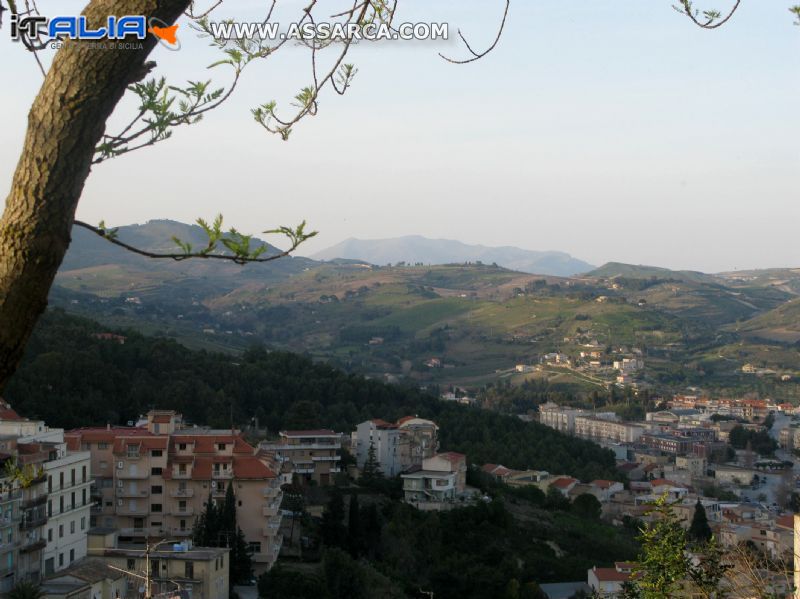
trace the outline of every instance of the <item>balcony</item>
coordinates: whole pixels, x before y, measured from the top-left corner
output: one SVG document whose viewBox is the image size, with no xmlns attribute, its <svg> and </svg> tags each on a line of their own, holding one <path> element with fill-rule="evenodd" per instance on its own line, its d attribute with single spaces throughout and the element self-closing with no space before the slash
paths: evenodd
<svg viewBox="0 0 800 599">
<path fill-rule="evenodd" d="M 280 529 L 280 521 L 275 523 L 271 523 L 264 527 L 262 531 L 263 536 L 269 537 L 273 537 L 277 535 Z"/>
<path fill-rule="evenodd" d="M 278 515 L 280 511 L 280 503 L 275 503 L 273 504 L 268 504 L 263 506 L 262 511 L 262 515 L 266 517 L 270 517 Z"/>
<path fill-rule="evenodd" d="M 312 456 L 311 460 L 315 462 L 330 461 L 338 461 L 342 460 L 340 455 L 335 455 L 333 456 Z"/>
<path fill-rule="evenodd" d="M 145 537 L 158 536 L 163 534 L 163 529 L 146 527 L 140 528 L 123 528 L 119 529 L 119 535 L 125 537 Z"/>
<path fill-rule="evenodd" d="M 42 515 L 29 518 L 24 518 L 20 523 L 20 530 L 30 530 L 38 528 L 46 524 L 47 520 L 47 515 Z"/>
<path fill-rule="evenodd" d="M 19 550 L 21 554 L 22 553 L 27 553 L 41 550 L 45 548 L 47 544 L 46 539 L 41 539 L 29 540 L 23 540 Z"/>
<path fill-rule="evenodd" d="M 185 506 L 183 507 L 177 506 L 171 509 L 171 514 L 174 516 L 192 516 L 194 513 L 194 508 L 191 506 Z"/>
<path fill-rule="evenodd" d="M 29 498 L 22 501 L 21 505 L 21 509 L 28 509 L 33 508 L 37 506 L 43 505 L 47 502 L 48 494 L 44 494 L 33 498 Z"/>
<path fill-rule="evenodd" d="M 189 498 L 193 497 L 194 493 L 194 488 L 179 488 L 170 490 L 170 496 L 176 498 Z"/>
<path fill-rule="evenodd" d="M 233 478 L 233 470 L 220 470 L 218 471 L 212 471 L 212 478 L 217 479 L 228 480 Z"/>
<path fill-rule="evenodd" d="M 262 493 L 265 498 L 274 498 L 278 497 L 281 493 L 281 489 L 278 487 L 265 487 Z"/>
<path fill-rule="evenodd" d="M 185 529 L 177 528 L 171 528 L 169 531 L 172 536 L 177 537 L 188 537 L 192 536 L 193 532 L 192 528 L 183 528 Z"/>
<path fill-rule="evenodd" d="M 150 478 L 150 473 L 146 471 L 140 472 L 130 472 L 129 470 L 121 469 L 116 470 L 116 478 L 123 480 L 144 480 Z"/>
<path fill-rule="evenodd" d="M 173 471 L 172 474 L 172 478 L 178 480 L 187 480 L 191 478 L 191 472 L 187 470 L 185 471 Z"/>
<path fill-rule="evenodd" d="M 149 514 L 149 510 L 148 506 L 140 506 L 132 507 L 128 505 L 116 506 L 116 514 L 126 516 L 145 516 Z"/>
<path fill-rule="evenodd" d="M 149 491 L 145 489 L 139 490 L 133 490 L 122 488 L 117 488 L 115 494 L 117 497 L 124 498 L 141 498 L 149 496 Z"/>
</svg>

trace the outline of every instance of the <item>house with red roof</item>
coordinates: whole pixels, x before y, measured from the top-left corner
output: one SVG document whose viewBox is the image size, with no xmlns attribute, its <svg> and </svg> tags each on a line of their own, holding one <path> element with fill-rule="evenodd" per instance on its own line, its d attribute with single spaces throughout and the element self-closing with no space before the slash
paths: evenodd
<svg viewBox="0 0 800 599">
<path fill-rule="evenodd" d="M 571 477 L 559 477 L 552 480 L 547 488 L 554 488 L 566 497 L 569 497 L 569 493 L 580 481 Z"/>
<path fill-rule="evenodd" d="M 594 567 L 587 572 L 587 583 L 594 593 L 600 597 L 622 597 L 623 585 L 634 577 L 634 572 L 635 564 L 627 562 L 616 562 L 613 568 L 602 568 Z"/>
<path fill-rule="evenodd" d="M 237 500 L 237 521 L 251 550 L 255 572 L 266 571 L 277 559 L 282 540 L 280 533 L 282 492 L 278 473 L 280 465 L 274 458 L 250 445 L 238 431 L 186 428 L 180 414 L 166 410 L 152 410 L 140 426 L 80 428 L 66 433 L 67 446 L 90 452 L 92 477 L 96 480 L 90 498 L 94 505 L 89 526 L 116 528 L 121 542 L 141 542 L 148 538 L 180 539 L 191 537 L 194 523 L 209 500 L 216 502 L 224 499 L 228 486 L 233 489 Z"/>
</svg>

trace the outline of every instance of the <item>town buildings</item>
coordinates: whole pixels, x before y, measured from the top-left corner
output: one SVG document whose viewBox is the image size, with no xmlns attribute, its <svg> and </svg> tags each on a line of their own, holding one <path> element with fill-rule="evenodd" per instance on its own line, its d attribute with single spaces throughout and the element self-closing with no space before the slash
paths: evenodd
<svg viewBox="0 0 800 599">
<path fill-rule="evenodd" d="M 91 494 L 95 505 L 91 514 L 91 526 L 118 529 L 121 541 L 142 542 L 150 538 L 186 538 L 191 536 L 194 522 L 209 500 L 217 502 L 224 498 L 230 484 L 237 498 L 237 521 L 251 550 L 255 571 L 265 571 L 276 561 L 282 542 L 279 532 L 281 520 L 280 504 L 282 496 L 277 462 L 248 443 L 235 431 L 184 427 L 180 413 L 152 410 L 140 426 L 87 428 L 70 431 L 66 436 L 71 448 L 90 452 L 91 470 L 96 481 Z"/>
<path fill-rule="evenodd" d="M 424 459 L 422 465 L 414 467 L 401 475 L 403 483 L 404 500 L 422 510 L 439 510 L 454 507 L 455 500 L 464 496 L 466 488 L 466 476 L 467 464 L 465 455 L 454 452 L 447 452 Z"/>
<path fill-rule="evenodd" d="M 23 579 L 38 581 L 44 576 L 64 568 L 86 555 L 86 533 L 89 523 L 91 505 L 89 491 L 91 484 L 90 457 L 88 452 L 74 450 L 68 446 L 63 429 L 51 429 L 42 421 L 21 418 L 7 403 L 0 400 L 0 450 L 5 456 L 6 474 L 0 499 L 3 508 L 0 546 L 0 588 L 6 588 Z M 8 471 L 16 471 L 16 475 L 9 476 Z"/>
<path fill-rule="evenodd" d="M 271 456 L 281 464 L 289 464 L 294 475 L 293 483 L 302 484 L 308 484 L 312 481 L 318 485 L 325 486 L 332 484 L 334 475 L 341 473 L 341 434 L 328 429 L 317 429 L 313 430 L 293 430 L 279 431 L 279 442 L 262 442 L 259 447 L 263 454 Z"/>
<path fill-rule="evenodd" d="M 414 466 L 420 466 L 424 460 L 433 456 L 438 448 L 438 426 L 430 420 L 410 416 L 399 419 L 396 424 L 379 419 L 373 419 L 360 423 L 352 435 L 351 443 L 358 468 L 364 468 L 371 449 L 381 470 L 385 476 L 393 477 Z"/>
</svg>

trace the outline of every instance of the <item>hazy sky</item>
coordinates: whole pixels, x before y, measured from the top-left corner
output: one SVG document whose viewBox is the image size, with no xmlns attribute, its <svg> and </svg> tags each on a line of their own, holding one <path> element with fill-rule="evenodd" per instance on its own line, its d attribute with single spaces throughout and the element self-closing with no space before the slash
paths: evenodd
<svg viewBox="0 0 800 599">
<path fill-rule="evenodd" d="M 177 130 L 170 141 L 94 168 L 77 211 L 83 220 L 121 225 L 160 217 L 188 221 L 222 211 L 228 223 L 249 233 L 306 219 L 321 234 L 300 253 L 311 253 L 350 237 L 385 237 L 413 234 L 541 250 L 560 249 L 597 265 L 610 260 L 712 271 L 773 266 L 800 266 L 800 79 L 800 32 L 788 10 L 789 0 L 746 0 L 728 25 L 714 31 L 701 31 L 671 8 L 671 0 L 513 0 L 507 31 L 494 53 L 471 65 L 455 66 L 438 59 L 436 51 L 459 52 L 455 43 L 363 44 L 351 55 L 360 72 L 346 97 L 325 93 L 319 115 L 298 125 L 289 143 L 263 132 L 251 118 L 249 107 L 275 98 L 284 106 L 309 79 L 306 52 L 290 47 L 249 71 L 234 100 L 197 125 Z M 22 142 L 27 111 L 41 81 L 31 57 L 9 41 L 7 24 L 0 32 L 0 64 L 6 84 L 0 87 L 0 191 L 5 197 Z M 479 46 L 492 38 L 503 0 L 411 0 L 400 21 L 447 21 L 464 29 Z M 155 50 L 161 72 L 176 81 L 211 77 L 227 82 L 224 70 L 204 70 L 217 57 L 180 22 L 181 51 Z M 251 8 L 264 2 L 227 2 L 218 16 L 258 17 Z M 39 2 L 44 12 L 75 13 L 81 2 Z M 119 122 L 132 113 L 133 105 L 123 104 L 114 118 Z M 733 0 L 697 1 L 720 10 Z M 305 3 L 287 0 L 287 8 L 296 9 Z"/>
</svg>

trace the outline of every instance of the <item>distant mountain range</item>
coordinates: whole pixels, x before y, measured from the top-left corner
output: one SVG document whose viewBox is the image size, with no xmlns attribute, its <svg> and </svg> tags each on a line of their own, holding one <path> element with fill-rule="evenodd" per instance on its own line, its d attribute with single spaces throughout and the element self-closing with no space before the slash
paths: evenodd
<svg viewBox="0 0 800 599">
<path fill-rule="evenodd" d="M 312 255 L 312 259 L 329 261 L 337 259 L 355 259 L 378 265 L 395 264 L 399 262 L 414 264 L 419 263 L 434 265 L 471 262 L 481 262 L 485 264 L 495 264 L 508 269 L 526 273 L 560 276 L 569 276 L 590 271 L 595 267 L 564 252 L 554 251 L 533 251 L 510 246 L 494 247 L 467 244 L 454 240 L 434 239 L 414 235 L 385 239 L 360 239 L 352 238 Z"/>
</svg>

